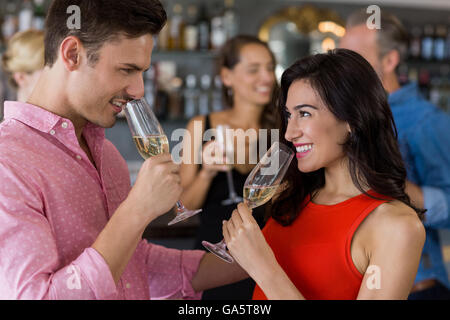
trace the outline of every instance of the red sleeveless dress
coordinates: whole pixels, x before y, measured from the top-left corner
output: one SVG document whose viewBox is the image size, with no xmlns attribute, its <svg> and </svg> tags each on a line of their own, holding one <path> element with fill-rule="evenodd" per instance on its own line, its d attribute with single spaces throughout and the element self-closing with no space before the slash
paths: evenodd
<svg viewBox="0 0 450 320">
<path fill-rule="evenodd" d="M 291 280 L 301 293 L 308 300 L 351 300 L 356 299 L 362 282 L 363 277 L 353 263 L 350 250 L 353 236 L 358 227 L 362 222 L 375 208 L 392 199 L 369 190 L 370 195 L 386 200 L 377 200 L 363 194 L 354 197 L 335 205 L 321 205 L 312 203 L 307 197 L 308 204 L 302 211 L 291 225 L 284 227 L 270 217 L 262 232 L 274 253 L 278 262 Z M 256 285 L 253 296 L 253 300 L 263 300 L 267 299 L 260 287 Z"/>
</svg>

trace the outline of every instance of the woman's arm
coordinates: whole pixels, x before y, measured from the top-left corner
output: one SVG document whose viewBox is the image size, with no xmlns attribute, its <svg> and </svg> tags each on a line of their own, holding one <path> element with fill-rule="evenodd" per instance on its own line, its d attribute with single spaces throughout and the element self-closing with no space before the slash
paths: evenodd
<svg viewBox="0 0 450 320">
<path fill-rule="evenodd" d="M 393 202 L 384 204 L 377 208 L 372 214 L 376 214 L 374 230 L 371 242 L 367 249 L 369 257 L 369 265 L 363 279 L 357 299 L 407 299 L 414 282 L 418 268 L 426 234 L 422 223 L 413 210 L 402 203 L 395 201 Z"/>
<path fill-rule="evenodd" d="M 211 253 L 205 254 L 200 262 L 198 270 L 191 282 L 193 289 L 197 292 L 202 291 L 237 282 L 248 278 L 249 276 L 246 271 L 235 262 L 231 263 L 231 264 L 222 260 Z"/>
</svg>

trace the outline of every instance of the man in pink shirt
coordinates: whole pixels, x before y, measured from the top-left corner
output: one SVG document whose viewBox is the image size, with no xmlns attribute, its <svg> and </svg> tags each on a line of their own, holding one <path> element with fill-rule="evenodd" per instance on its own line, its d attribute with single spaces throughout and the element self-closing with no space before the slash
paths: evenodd
<svg viewBox="0 0 450 320">
<path fill-rule="evenodd" d="M 153 40 L 166 21 L 166 13 L 158 0 L 54 0 L 47 16 L 45 43 L 45 68 L 40 79 L 27 103 L 5 102 L 5 118 L 0 127 L 0 299 L 157 299 L 168 298 L 199 299 L 203 290 L 246 278 L 247 274 L 236 264 L 230 265 L 203 251 L 180 251 L 151 244 L 142 239 L 143 232 L 150 222 L 173 207 L 181 192 L 178 166 L 172 162 L 170 155 L 156 156 L 144 162 L 132 189 L 126 164 L 117 150 L 104 136 L 104 129 L 114 126 L 117 114 L 128 100 L 141 98 L 144 94 L 143 73 L 150 65 Z M 72 16 L 66 12 L 81 13 L 79 26 L 68 21 Z"/>
</svg>

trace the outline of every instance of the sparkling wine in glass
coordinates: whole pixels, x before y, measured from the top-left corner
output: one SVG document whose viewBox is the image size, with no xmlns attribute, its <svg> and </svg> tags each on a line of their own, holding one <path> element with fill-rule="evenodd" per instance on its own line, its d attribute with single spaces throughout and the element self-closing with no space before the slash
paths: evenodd
<svg viewBox="0 0 450 320">
<path fill-rule="evenodd" d="M 228 141 L 231 139 L 227 139 L 227 129 L 231 128 L 227 125 L 218 125 L 216 128 L 216 138 L 226 155 L 227 162 L 227 166 L 232 155 L 234 155 L 234 150 L 232 141 Z M 237 195 L 234 187 L 234 183 L 232 173 L 232 168 L 229 164 L 230 170 L 226 171 L 229 194 L 229 198 L 224 200 L 220 203 L 225 206 L 242 202 L 243 199 Z"/>
<path fill-rule="evenodd" d="M 244 202 L 251 210 L 266 203 L 273 197 L 282 181 L 285 174 L 294 156 L 293 150 L 281 143 L 275 142 L 248 176 L 244 185 L 243 196 L 244 194 Z M 218 243 L 212 244 L 206 241 L 202 241 L 202 245 L 217 256 L 227 262 L 231 263 L 234 261 L 230 254 L 227 252 L 225 240 L 224 239 Z"/>
<path fill-rule="evenodd" d="M 151 157 L 164 153 L 169 153 L 169 145 L 167 137 L 151 108 L 144 98 L 128 102 L 124 110 L 126 117 L 132 136 L 134 142 L 139 153 L 145 160 Z M 201 209 L 197 210 L 189 210 L 185 208 L 181 201 L 177 201 L 176 206 L 177 213 L 175 218 L 168 223 L 168 226 L 184 220 L 202 211 Z"/>
</svg>

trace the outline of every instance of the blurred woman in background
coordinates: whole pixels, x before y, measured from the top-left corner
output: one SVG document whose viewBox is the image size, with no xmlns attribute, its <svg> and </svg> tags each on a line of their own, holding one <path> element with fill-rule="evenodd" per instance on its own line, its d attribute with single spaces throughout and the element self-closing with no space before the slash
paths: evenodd
<svg viewBox="0 0 450 320">
<path fill-rule="evenodd" d="M 249 152 L 254 151 L 258 143 L 257 139 L 246 139 L 245 150 L 236 150 L 236 144 L 233 140 L 235 157 L 237 152 L 246 152 L 245 164 L 224 165 L 225 161 L 220 164 L 211 164 L 208 158 L 208 148 L 219 142 L 211 141 L 203 145 L 202 165 L 194 164 L 194 153 L 199 152 L 194 146 L 202 146 L 203 133 L 220 125 L 225 125 L 234 130 L 241 129 L 245 132 L 249 129 L 257 134 L 260 129 L 269 129 L 276 128 L 276 111 L 273 101 L 277 84 L 274 72 L 275 64 L 275 58 L 266 43 L 253 36 L 241 35 L 228 40 L 221 50 L 219 62 L 219 70 L 223 86 L 223 99 L 227 108 L 222 111 L 212 113 L 206 116 L 198 116 L 191 119 L 187 127 L 190 134 L 198 142 L 190 141 L 190 145 L 185 141 L 184 150 L 190 149 L 192 157 L 181 165 L 180 173 L 184 190 L 182 201 L 190 209 L 202 208 L 203 212 L 199 215 L 200 225 L 197 233 L 195 249 L 205 249 L 201 243 L 202 239 L 215 244 L 222 239 L 221 231 L 222 221 L 230 218 L 232 212 L 238 203 L 222 204 L 229 196 L 228 182 L 226 170 L 231 170 L 233 185 L 238 196 L 242 197 L 243 186 L 247 176 L 255 164 L 249 163 Z M 203 299 L 250 299 L 254 285 L 253 280 L 249 279 L 239 283 L 207 291 L 203 294 Z M 264 206 L 254 210 L 254 216 L 260 227 L 264 226 Z M 196 124 L 202 128 L 201 135 L 194 136 L 194 128 Z"/>
<path fill-rule="evenodd" d="M 42 31 L 34 30 L 27 30 L 16 34 L 9 40 L 6 51 L 2 57 L 2 68 L 7 74 L 10 86 L 17 92 L 17 101 L 26 102 L 39 78 L 44 65 L 44 34 Z"/>
</svg>

